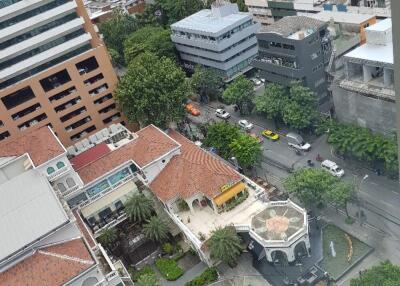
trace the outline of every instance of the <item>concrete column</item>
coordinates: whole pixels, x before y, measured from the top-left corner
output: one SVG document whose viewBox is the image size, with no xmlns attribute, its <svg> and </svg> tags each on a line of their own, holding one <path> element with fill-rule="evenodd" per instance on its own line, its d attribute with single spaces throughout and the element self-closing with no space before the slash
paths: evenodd
<svg viewBox="0 0 400 286">
<path fill-rule="evenodd" d="M 393 70 L 386 68 L 384 68 L 384 86 L 387 87 L 388 87 L 393 84 Z"/>
<path fill-rule="evenodd" d="M 193 201 L 194 200 L 185 200 L 189 207 L 191 213 L 194 214 L 193 203 L 192 205 Z"/>
<path fill-rule="evenodd" d="M 396 104 L 397 106 L 397 133 L 398 147 L 400 144 L 400 17 L 396 16 L 396 14 L 400 9 L 400 1 L 391 1 L 392 21 L 393 45 L 394 55 L 395 77 L 394 81 L 395 83 Z M 399 155 L 398 157 L 400 163 L 400 146 L 397 151 Z M 400 178 L 400 172 L 399 175 Z"/>
<path fill-rule="evenodd" d="M 368 65 L 363 65 L 363 81 L 365 82 L 369 82 L 372 78 L 373 67 L 367 66 Z"/>
</svg>

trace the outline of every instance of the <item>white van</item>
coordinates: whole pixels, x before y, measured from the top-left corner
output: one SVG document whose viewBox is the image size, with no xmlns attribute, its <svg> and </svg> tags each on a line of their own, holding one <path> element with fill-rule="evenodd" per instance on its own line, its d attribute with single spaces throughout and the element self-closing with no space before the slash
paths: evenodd
<svg viewBox="0 0 400 286">
<path fill-rule="evenodd" d="M 287 141 L 288 139 L 288 144 L 289 146 L 299 150 L 302 151 L 308 151 L 311 149 L 311 145 L 309 143 L 305 142 L 303 138 L 298 134 L 294 133 L 291 132 L 286 135 Z"/>
<path fill-rule="evenodd" d="M 340 178 L 340 177 L 344 176 L 344 170 L 339 167 L 335 162 L 329 160 L 325 160 L 321 163 L 321 167 L 325 170 L 332 174 L 332 175 Z"/>
</svg>

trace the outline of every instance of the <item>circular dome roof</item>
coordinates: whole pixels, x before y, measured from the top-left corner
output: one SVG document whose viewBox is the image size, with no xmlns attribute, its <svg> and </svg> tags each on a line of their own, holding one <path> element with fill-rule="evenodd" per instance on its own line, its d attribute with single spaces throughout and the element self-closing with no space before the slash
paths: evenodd
<svg viewBox="0 0 400 286">
<path fill-rule="evenodd" d="M 270 241 L 276 240 L 277 241 L 287 241 L 294 234 L 301 229 L 305 227 L 304 221 L 307 212 L 290 201 L 286 201 L 284 202 L 270 202 L 267 207 L 253 217 L 251 222 L 252 230 L 265 240 Z"/>
</svg>

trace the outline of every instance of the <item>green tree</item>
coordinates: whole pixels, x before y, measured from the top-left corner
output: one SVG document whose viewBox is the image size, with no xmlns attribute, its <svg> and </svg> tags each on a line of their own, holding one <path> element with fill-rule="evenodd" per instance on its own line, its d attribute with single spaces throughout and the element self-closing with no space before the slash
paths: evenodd
<svg viewBox="0 0 400 286">
<path fill-rule="evenodd" d="M 154 209 L 154 205 L 153 201 L 142 194 L 135 194 L 128 198 L 126 202 L 125 207 L 125 211 L 128 217 L 133 221 L 138 222 L 142 222 L 146 220 L 146 219 L 150 217 Z"/>
<path fill-rule="evenodd" d="M 122 9 L 118 8 L 114 10 L 111 18 L 99 26 L 100 32 L 104 37 L 104 41 L 112 57 L 114 63 L 124 65 L 124 48 L 123 44 L 126 39 L 128 35 L 135 31 L 138 27 L 137 23 L 134 17 L 133 17 L 128 14 L 124 13 Z"/>
<path fill-rule="evenodd" d="M 241 167 L 247 168 L 252 166 L 260 161 L 262 153 L 262 150 L 258 140 L 246 134 L 242 134 L 237 138 L 233 139 L 232 143 L 229 146 L 232 155 L 237 159 Z"/>
<path fill-rule="evenodd" d="M 190 80 L 190 83 L 193 91 L 198 95 L 200 102 L 206 102 L 217 99 L 221 93 L 223 82 L 222 78 L 213 68 L 208 68 L 198 65 L 194 68 L 194 72 Z"/>
<path fill-rule="evenodd" d="M 156 0 L 156 5 L 159 5 L 167 20 L 168 24 L 172 24 L 182 19 L 195 13 L 204 8 L 204 3 L 200 0 Z"/>
<path fill-rule="evenodd" d="M 308 208 L 315 210 L 316 208 L 324 205 L 326 201 L 325 202 L 326 195 L 329 189 L 338 182 L 338 178 L 334 177 L 328 172 L 321 169 L 313 168 L 304 168 L 296 171 L 287 178 L 284 182 L 284 186 L 289 193 L 293 194 Z"/>
<path fill-rule="evenodd" d="M 158 15 L 161 8 L 159 5 L 153 4 L 146 4 L 145 9 L 143 13 L 139 13 L 135 15 L 136 20 L 139 27 L 152 26 L 158 26 L 156 25 L 164 26 L 166 23 L 165 19 L 164 21 L 164 16 L 162 15 L 156 16 Z"/>
<path fill-rule="evenodd" d="M 147 223 L 143 225 L 143 229 L 144 233 L 147 238 L 157 242 L 161 242 L 167 239 L 168 237 L 168 228 L 164 221 L 160 218 L 156 216 L 152 216 L 147 222 Z"/>
<path fill-rule="evenodd" d="M 102 230 L 100 235 L 98 238 L 99 242 L 103 245 L 108 248 L 109 247 L 115 242 L 118 236 L 116 231 L 115 228 L 104 228 L 106 229 Z"/>
<path fill-rule="evenodd" d="M 236 3 L 238 5 L 239 11 L 244 12 L 248 12 L 248 10 L 244 0 L 230 0 L 231 3 Z"/>
<path fill-rule="evenodd" d="M 140 276 L 138 280 L 138 284 L 141 286 L 159 286 L 159 280 L 155 273 L 148 273 Z"/>
<path fill-rule="evenodd" d="M 298 130 L 306 129 L 311 127 L 317 117 L 317 103 L 316 98 L 313 92 L 308 88 L 303 86 L 296 82 L 290 89 L 289 96 L 289 100 L 286 101 L 283 110 L 283 121 L 290 126 Z"/>
<path fill-rule="evenodd" d="M 207 134 L 203 143 L 207 146 L 216 148 L 218 150 L 218 154 L 223 158 L 227 159 L 232 156 L 231 152 L 230 145 L 233 141 L 235 139 L 239 138 L 241 131 L 237 126 L 230 124 L 226 122 L 221 122 L 208 126 Z"/>
<path fill-rule="evenodd" d="M 129 64 L 133 60 L 139 55 L 147 51 L 159 57 L 164 56 L 170 58 L 175 59 L 175 49 L 173 44 L 170 38 L 170 30 L 162 28 L 163 27 L 146 26 L 134 32 L 128 37 L 124 43 L 124 49 L 125 61 Z"/>
<path fill-rule="evenodd" d="M 184 106 L 186 102 L 189 89 L 184 72 L 170 59 L 163 57 L 159 58 L 151 53 L 144 53 L 129 65 L 127 72 L 118 85 L 116 92 L 116 98 L 124 113 L 131 122 L 138 122 L 142 125 L 154 124 L 163 129 L 167 127 L 170 122 L 179 121 L 183 118 L 185 113 Z"/>
<path fill-rule="evenodd" d="M 345 182 L 339 181 L 329 188 L 327 190 L 326 195 L 327 199 L 337 207 L 342 207 L 345 209 L 347 217 L 349 217 L 348 209 L 347 206 L 349 201 L 355 198 L 355 186 L 352 184 Z"/>
<path fill-rule="evenodd" d="M 256 111 L 265 114 L 267 118 L 275 121 L 275 127 L 277 127 L 278 121 L 282 120 L 283 116 L 283 112 L 285 104 L 288 99 L 287 92 L 283 86 L 275 83 L 272 83 L 265 86 L 265 92 L 261 95 L 256 97 L 254 103 L 255 101 L 255 107 Z"/>
<path fill-rule="evenodd" d="M 382 262 L 378 265 L 374 266 L 370 269 L 362 272 L 359 278 L 353 279 L 350 282 L 350 286 L 378 286 L 376 285 L 385 286 L 396 286 L 400 285 L 399 280 L 400 282 L 400 266 L 394 265 L 388 261 L 385 262 Z"/>
<path fill-rule="evenodd" d="M 252 103 L 254 96 L 254 88 L 252 82 L 245 77 L 246 76 L 241 75 L 235 79 L 228 86 L 223 93 L 223 99 L 229 104 L 236 104 L 239 109 L 241 114 L 249 114 L 252 109 Z"/>
<path fill-rule="evenodd" d="M 231 266 L 236 265 L 238 259 L 243 250 L 243 247 L 240 239 L 236 233 L 234 228 L 230 227 L 223 228 L 218 228 L 212 232 L 211 236 L 207 242 L 210 251 L 210 255 L 212 259 L 219 260 Z"/>
</svg>

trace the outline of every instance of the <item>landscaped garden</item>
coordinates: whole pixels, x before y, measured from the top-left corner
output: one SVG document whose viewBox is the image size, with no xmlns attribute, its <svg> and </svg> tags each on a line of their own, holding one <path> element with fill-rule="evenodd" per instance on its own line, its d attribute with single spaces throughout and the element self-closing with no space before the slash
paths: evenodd
<svg viewBox="0 0 400 286">
<path fill-rule="evenodd" d="M 334 225 L 328 224 L 322 229 L 323 249 L 323 259 L 319 264 L 320 267 L 326 271 L 336 280 L 345 273 L 347 269 L 348 269 L 369 253 L 372 249 L 372 248 Z"/>
</svg>

